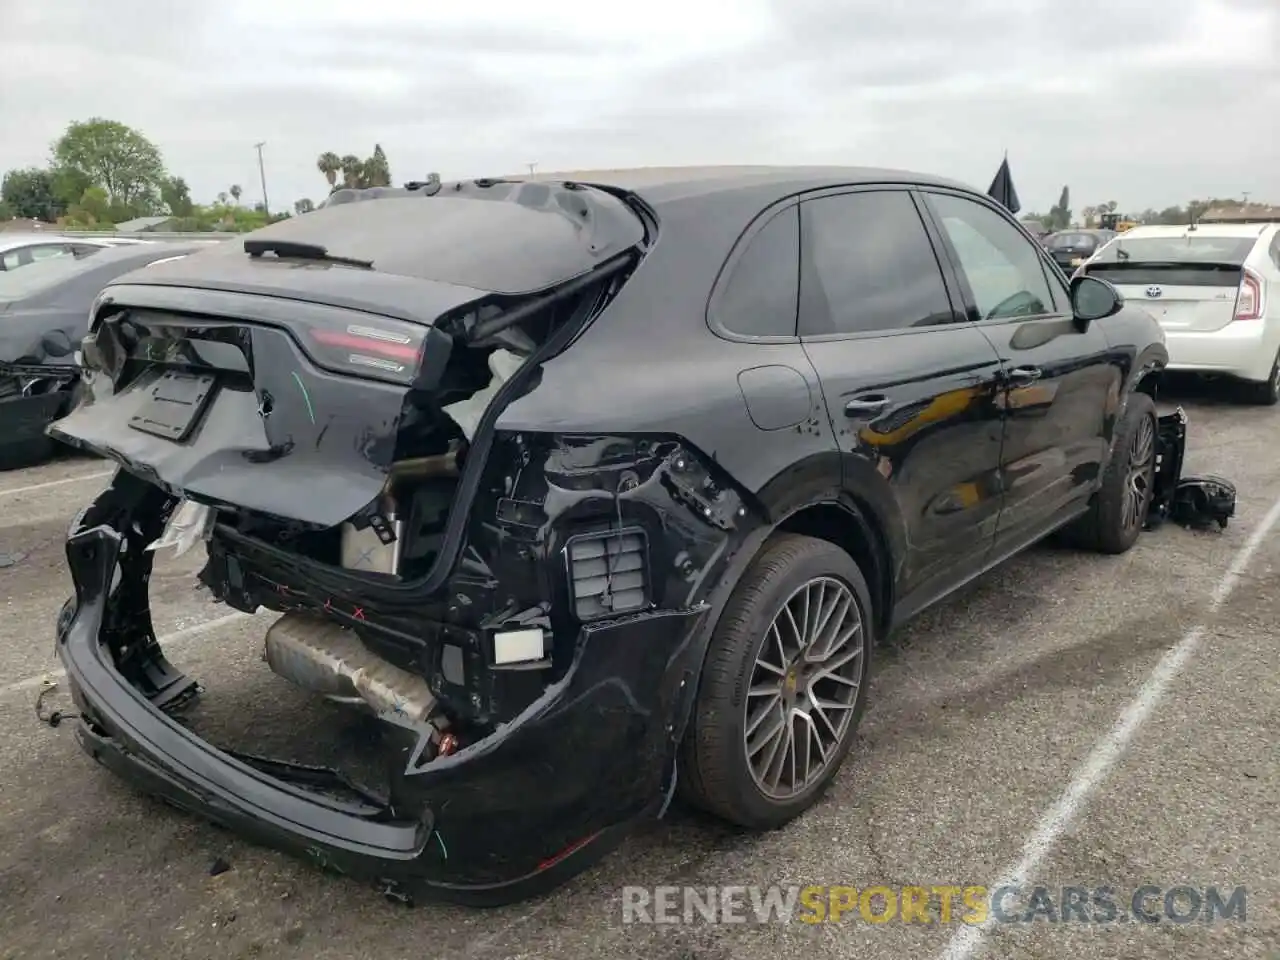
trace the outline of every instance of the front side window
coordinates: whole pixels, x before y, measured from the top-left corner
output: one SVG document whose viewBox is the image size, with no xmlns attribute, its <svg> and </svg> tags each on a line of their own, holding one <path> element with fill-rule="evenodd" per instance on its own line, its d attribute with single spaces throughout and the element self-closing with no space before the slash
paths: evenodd
<svg viewBox="0 0 1280 960">
<path fill-rule="evenodd" d="M 946 194 L 930 194 L 929 201 L 957 256 L 974 298 L 980 319 L 1013 319 L 1055 313 L 1055 304 L 1039 252 L 1036 247 L 1002 216 L 984 205 L 963 197 Z"/>
<path fill-rule="evenodd" d="M 951 322 L 953 315 L 939 263 L 911 196 L 903 191 L 869 191 L 818 198 L 801 203 L 801 289 L 800 330 L 802 335 L 848 334 L 895 330 Z"/>
</svg>

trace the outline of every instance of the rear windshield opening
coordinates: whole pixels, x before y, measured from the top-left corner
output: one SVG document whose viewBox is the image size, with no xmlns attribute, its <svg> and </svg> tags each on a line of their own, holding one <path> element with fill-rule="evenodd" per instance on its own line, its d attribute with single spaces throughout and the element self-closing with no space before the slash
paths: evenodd
<svg viewBox="0 0 1280 960">
<path fill-rule="evenodd" d="M 1093 234 L 1078 233 L 1063 233 L 1054 235 L 1049 242 L 1049 249 L 1080 249 L 1091 248 L 1099 244 L 1099 238 Z"/>
<path fill-rule="evenodd" d="M 1249 255 L 1256 238 L 1220 237 L 1189 234 L 1187 236 L 1119 238 L 1099 254 L 1095 263 L 1106 263 L 1194 265 L 1201 264 L 1240 267 Z"/>
<path fill-rule="evenodd" d="M 1235 287 L 1239 285 L 1245 260 L 1251 252 L 1254 242 L 1252 238 L 1190 235 L 1186 236 L 1119 238 L 1098 253 L 1087 269 L 1089 275 L 1120 285 L 1150 285 Z"/>
</svg>

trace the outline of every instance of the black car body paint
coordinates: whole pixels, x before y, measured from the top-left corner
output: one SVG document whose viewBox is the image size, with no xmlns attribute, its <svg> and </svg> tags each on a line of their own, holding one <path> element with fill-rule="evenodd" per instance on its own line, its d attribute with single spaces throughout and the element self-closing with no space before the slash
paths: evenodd
<svg viewBox="0 0 1280 960">
<path fill-rule="evenodd" d="M 445 185 L 439 191 L 340 204 L 261 232 L 375 263 L 372 270 L 313 261 L 254 259 L 226 247 L 120 279 L 101 295 L 86 352 L 95 358 L 86 403 L 52 428 L 53 435 L 118 461 L 116 479 L 75 523 L 67 547 L 77 595 L 60 624 L 58 645 L 84 718 L 82 742 L 103 763 L 177 802 L 341 871 L 418 882 L 460 898 L 509 900 L 544 888 L 607 848 L 630 820 L 665 808 L 711 631 L 744 569 L 776 529 L 832 539 L 852 554 L 867 577 L 884 630 L 1086 509 L 1127 396 L 1166 361 L 1158 327 L 1145 312 L 1126 309 L 1093 323 L 1077 321 L 1063 302 L 1067 280 L 1039 251 L 1054 310 L 1017 328 L 981 318 L 929 196 L 957 195 L 997 211 L 987 198 L 944 181 L 893 172 L 804 169 L 734 171 L 704 181 L 642 173 L 592 187 L 552 181 Z M 194 688 L 163 659 L 146 613 L 147 545 L 184 496 L 216 509 L 202 581 L 225 603 L 247 612 L 263 608 L 351 628 L 382 659 L 424 678 L 460 735 L 457 752 L 432 754 L 432 731 L 401 725 L 406 757 L 384 797 L 333 799 L 334 776 L 218 751 L 167 716 Z M 736 335 L 718 312 L 733 265 L 765 219 L 835 192 L 900 191 L 933 251 L 952 314 L 938 327 L 841 338 L 803 336 L 795 325 L 775 335 Z M 430 554 L 395 575 L 342 568 L 317 543 L 336 525 L 364 517 L 406 459 L 436 463 L 454 453 L 430 442 L 445 400 L 477 389 L 466 351 L 502 326 L 488 321 L 574 283 L 575 292 L 494 395 L 467 441 Z M 422 359 L 411 379 L 342 369 L 345 354 L 324 354 L 313 334 L 341 324 L 396 333 L 413 324 Z M 135 425 L 166 369 L 215 378 L 219 387 L 187 441 L 175 444 Z M 538 628 L 548 639 L 545 660 L 513 670 L 495 659 L 497 633 Z M 620 572 L 597 578 L 574 565 L 599 541 L 610 558 L 630 549 L 625 604 Z M 445 244 L 425 216 L 437 200 L 472 252 Z M 548 230 L 542 258 L 502 271 L 522 243 Z M 1048 377 L 1039 392 L 1009 376 L 1026 358 Z M 1015 491 L 1025 491 L 1021 523 L 1003 526 L 1000 513 Z M 884 402 L 870 414 L 847 404 L 872 393 Z M 380 226 L 362 246 L 362 207 Z M 124 544 L 120 590 L 106 591 Z M 1034 427 L 1058 427 L 1056 446 Z M 794 275 L 808 269 L 796 247 Z M 509 247 L 477 249 L 485 237 Z"/>
</svg>

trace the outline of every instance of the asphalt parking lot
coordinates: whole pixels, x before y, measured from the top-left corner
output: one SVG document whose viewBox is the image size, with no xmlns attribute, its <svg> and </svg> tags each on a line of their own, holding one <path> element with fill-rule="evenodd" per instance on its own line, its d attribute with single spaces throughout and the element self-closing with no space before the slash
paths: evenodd
<svg viewBox="0 0 1280 960">
<path fill-rule="evenodd" d="M 881 653 L 859 743 L 821 806 L 780 832 L 744 837 L 681 809 L 639 833 L 597 868 L 546 899 L 495 911 L 387 903 L 376 891 L 257 847 L 133 792 L 80 753 L 69 726 L 44 727 L 32 710 L 43 676 L 55 672 L 51 621 L 69 590 L 61 546 L 67 523 L 103 482 L 103 464 L 74 458 L 0 478 L 0 957 L 330 958 L 455 957 L 633 957 L 648 960 L 752 960 L 791 955 L 873 958 L 1280 958 L 1280 759 L 1276 731 L 1280 726 L 1280 526 L 1250 539 L 1280 498 L 1280 411 L 1242 407 L 1199 390 L 1181 397 L 1191 418 L 1187 471 L 1220 473 L 1239 485 L 1238 516 L 1222 533 L 1160 528 L 1119 559 L 1042 546 L 1010 562 L 901 631 Z M 981 929 L 950 923 L 869 923 L 853 910 L 838 924 L 623 924 L 622 887 L 673 885 L 992 885 L 1017 874 L 1048 888 L 1112 886 L 1123 908 L 1139 886 L 1247 889 L 1244 922 L 993 923 Z M 194 590 L 195 557 L 163 564 L 153 581 L 153 615 L 173 660 L 207 686 L 200 722 L 225 739 L 254 743 L 265 753 L 292 723 L 331 723 L 269 672 L 259 655 L 266 619 L 231 617 Z M 48 705 L 69 708 L 61 688 Z"/>
</svg>

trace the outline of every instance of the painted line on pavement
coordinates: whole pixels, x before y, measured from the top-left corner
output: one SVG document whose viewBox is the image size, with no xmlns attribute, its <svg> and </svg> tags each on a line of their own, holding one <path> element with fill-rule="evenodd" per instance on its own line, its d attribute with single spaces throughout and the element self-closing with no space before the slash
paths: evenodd
<svg viewBox="0 0 1280 960">
<path fill-rule="evenodd" d="M 1084 762 L 1076 771 L 1058 801 L 1044 814 L 1035 830 L 1024 843 L 1020 860 L 1005 871 L 988 889 L 1026 884 L 1033 873 L 1039 868 L 1068 827 L 1086 807 L 1090 798 L 1122 757 L 1135 736 L 1167 694 L 1169 688 L 1198 650 L 1208 628 L 1202 623 L 1190 629 L 1175 646 L 1165 653 L 1107 734 L 1097 742 Z M 1240 581 L 1258 548 L 1280 520 L 1280 500 L 1276 500 L 1237 553 L 1210 597 L 1209 612 L 1214 614 L 1230 596 Z M 985 922 L 960 929 L 939 956 L 939 960 L 971 960 L 993 923 L 989 915 Z"/>
</svg>

